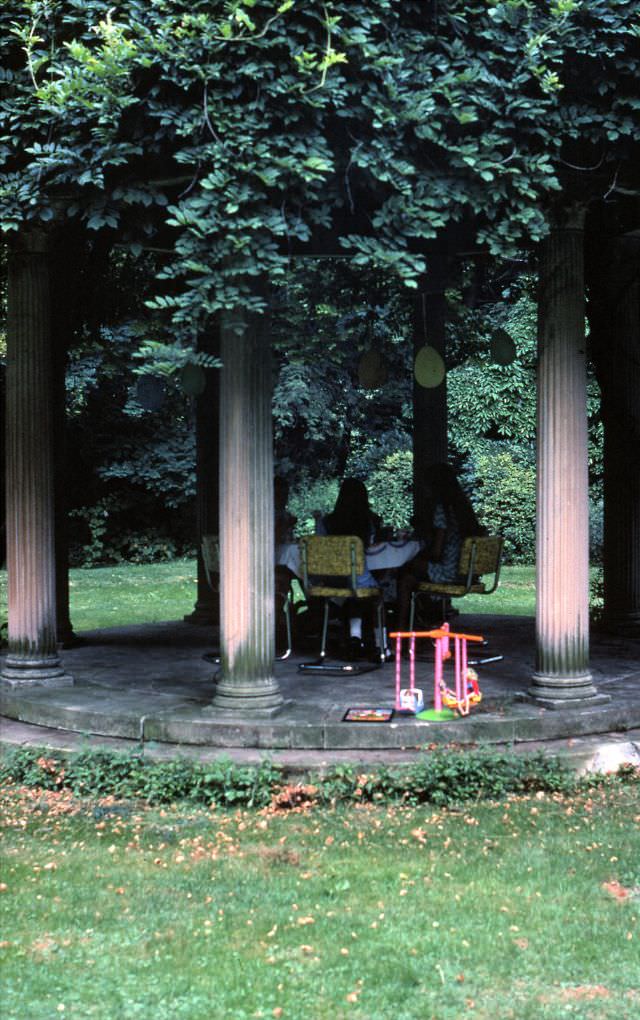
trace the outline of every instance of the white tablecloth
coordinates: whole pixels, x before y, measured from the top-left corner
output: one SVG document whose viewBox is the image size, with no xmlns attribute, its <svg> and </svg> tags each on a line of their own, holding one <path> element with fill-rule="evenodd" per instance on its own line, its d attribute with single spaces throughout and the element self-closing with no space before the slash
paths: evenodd
<svg viewBox="0 0 640 1020">
<path fill-rule="evenodd" d="M 379 543 L 366 550 L 366 565 L 369 570 L 374 571 L 396 569 L 415 557 L 423 546 L 419 540 L 399 540 Z M 284 543 L 276 546 L 276 563 L 288 567 L 296 576 L 301 576 L 301 563 L 299 545 L 295 543 Z"/>
</svg>

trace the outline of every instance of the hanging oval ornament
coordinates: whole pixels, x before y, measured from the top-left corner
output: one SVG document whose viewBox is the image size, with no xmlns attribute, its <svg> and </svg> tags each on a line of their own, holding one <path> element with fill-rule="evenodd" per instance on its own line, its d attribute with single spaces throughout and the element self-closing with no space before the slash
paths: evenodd
<svg viewBox="0 0 640 1020">
<path fill-rule="evenodd" d="M 503 366 L 509 365 L 516 359 L 516 348 L 513 340 L 506 330 L 500 329 L 493 336 L 490 343 L 490 351 L 492 359 L 496 364 Z"/>
<path fill-rule="evenodd" d="M 419 385 L 425 388 L 435 388 L 441 384 L 444 380 L 446 371 L 444 361 L 441 355 L 433 346 L 425 345 L 418 352 L 415 359 L 414 368 L 414 372 L 415 378 Z"/>
<path fill-rule="evenodd" d="M 358 377 L 360 386 L 365 389 L 375 389 L 381 387 L 386 382 L 387 376 L 387 370 L 382 358 L 380 352 L 374 349 L 369 349 L 364 352 L 360 359 L 358 367 Z"/>
<path fill-rule="evenodd" d="M 136 399 L 143 409 L 150 411 L 157 411 L 162 405 L 165 398 L 165 382 L 161 377 L 152 375 L 143 375 L 138 378 L 136 385 Z"/>
<path fill-rule="evenodd" d="M 205 374 L 201 366 L 191 363 L 187 363 L 182 369 L 180 373 L 180 384 L 183 391 L 186 395 L 194 397 L 201 395 L 205 389 L 206 381 Z"/>
</svg>

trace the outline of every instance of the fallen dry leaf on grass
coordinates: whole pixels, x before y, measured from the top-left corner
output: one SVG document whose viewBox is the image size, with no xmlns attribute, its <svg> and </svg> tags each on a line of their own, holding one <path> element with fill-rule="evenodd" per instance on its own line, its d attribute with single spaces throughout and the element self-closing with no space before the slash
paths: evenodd
<svg viewBox="0 0 640 1020">
<path fill-rule="evenodd" d="M 591 985 L 581 985 L 562 989 L 560 997 L 564 1000 L 583 1000 L 581 999 L 591 1000 L 599 998 L 606 998 L 610 997 L 611 993 L 605 986 L 599 985 L 589 986 Z"/>
<path fill-rule="evenodd" d="M 601 884 L 604 891 L 617 900 L 621 901 L 629 898 L 634 894 L 634 890 L 625 887 L 616 880 L 611 880 Z"/>
</svg>

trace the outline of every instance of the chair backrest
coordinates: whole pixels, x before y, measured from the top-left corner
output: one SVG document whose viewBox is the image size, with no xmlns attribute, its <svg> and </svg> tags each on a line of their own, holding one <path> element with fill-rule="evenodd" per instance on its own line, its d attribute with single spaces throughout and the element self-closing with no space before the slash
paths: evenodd
<svg viewBox="0 0 640 1020">
<path fill-rule="evenodd" d="M 357 576 L 365 572 L 365 554 L 362 540 L 356 536 L 323 536 L 313 535 L 303 537 L 300 541 L 300 546 L 304 587 L 309 587 L 309 576 L 318 577 L 330 577 L 345 578 L 346 587 L 355 589 Z"/>
<path fill-rule="evenodd" d="M 459 563 L 459 574 L 470 583 L 472 578 L 488 574 L 495 574 L 494 581 L 491 591 L 496 589 L 500 571 L 504 538 L 497 536 L 472 536 L 464 539 L 462 544 Z"/>
<path fill-rule="evenodd" d="M 202 536 L 201 545 L 202 558 L 208 585 L 213 590 L 218 590 L 219 586 L 219 582 L 216 575 L 219 575 L 219 540 L 217 535 L 206 534 Z"/>
</svg>

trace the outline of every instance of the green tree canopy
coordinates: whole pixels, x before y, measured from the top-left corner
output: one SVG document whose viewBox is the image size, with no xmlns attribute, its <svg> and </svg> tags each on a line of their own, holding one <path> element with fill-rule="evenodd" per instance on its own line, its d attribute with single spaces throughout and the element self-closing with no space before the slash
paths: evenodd
<svg viewBox="0 0 640 1020">
<path fill-rule="evenodd" d="M 174 327 L 190 334 L 208 315 L 238 302 L 261 307 L 250 281 L 259 274 L 282 280 L 291 252 L 331 248 L 351 252 L 356 262 L 393 268 L 409 285 L 423 269 L 430 245 L 448 231 L 457 243 L 479 245 L 499 254 L 545 234 L 545 210 L 561 190 L 564 200 L 609 196 L 629 187 L 640 135 L 637 87 L 640 58 L 635 0 L 472 0 L 443 3 L 403 0 L 121 0 L 116 8 L 107 0 L 4 0 L 0 14 L 3 98 L 0 104 L 0 224 L 9 232 L 27 223 L 58 224 L 79 217 L 89 230 L 107 230 L 135 252 L 147 243 L 167 251 L 153 305 L 170 313 Z"/>
</svg>

